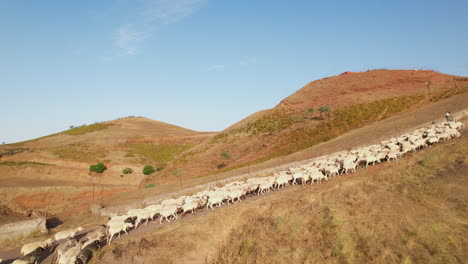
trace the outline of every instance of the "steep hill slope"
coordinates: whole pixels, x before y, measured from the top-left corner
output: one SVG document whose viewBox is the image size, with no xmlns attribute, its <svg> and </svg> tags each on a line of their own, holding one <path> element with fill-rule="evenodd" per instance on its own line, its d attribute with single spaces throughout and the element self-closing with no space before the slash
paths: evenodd
<svg viewBox="0 0 468 264">
<path fill-rule="evenodd" d="M 297 186 L 246 199 L 242 202 L 213 210 L 205 209 L 197 215 L 179 219 L 167 225 L 151 224 L 143 231 L 124 236 L 103 249 L 91 263 L 155 263 L 356 263 L 463 263 L 468 257 L 466 249 L 466 226 L 468 219 L 466 204 L 468 183 L 465 176 L 467 169 L 468 140 L 466 132 L 461 138 L 448 141 L 412 154 L 398 162 L 384 163 L 316 185 Z"/>
<path fill-rule="evenodd" d="M 445 98 L 467 92 L 468 78 L 458 77 L 430 71 L 395 70 L 377 70 L 336 76 L 313 81 L 282 101 L 274 108 L 258 112 L 233 125 L 209 140 L 195 147 L 176 160 L 165 173 L 169 176 L 170 171 L 175 171 L 187 178 L 191 178 L 225 171 L 265 161 L 269 159 L 294 153 L 343 134 L 351 130 L 405 111 L 409 111 Z"/>
</svg>

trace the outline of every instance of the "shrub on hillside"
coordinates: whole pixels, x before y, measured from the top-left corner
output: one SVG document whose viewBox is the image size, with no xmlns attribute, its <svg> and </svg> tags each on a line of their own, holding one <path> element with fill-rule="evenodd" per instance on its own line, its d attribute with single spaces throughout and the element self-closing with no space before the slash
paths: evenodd
<svg viewBox="0 0 468 264">
<path fill-rule="evenodd" d="M 329 106 L 323 106 L 318 109 L 318 110 L 320 113 L 320 117 L 323 118 L 323 113 L 326 113 L 328 117 L 330 117 L 331 109 Z"/>
<path fill-rule="evenodd" d="M 154 167 L 150 165 L 146 165 L 143 169 L 143 174 L 145 175 L 149 175 L 155 172 L 154 168 L 152 168 Z"/>
<path fill-rule="evenodd" d="M 230 156 L 229 152 L 225 150 L 226 151 L 222 151 L 221 154 L 221 156 L 227 159 L 231 158 L 230 157 Z"/>
<path fill-rule="evenodd" d="M 133 173 L 133 170 L 130 168 L 126 168 L 122 170 L 122 173 L 125 174 L 129 174 Z"/>
<path fill-rule="evenodd" d="M 102 163 L 96 163 L 98 164 L 90 165 L 90 168 L 89 168 L 91 172 L 101 173 L 105 171 L 108 168 Z"/>
</svg>

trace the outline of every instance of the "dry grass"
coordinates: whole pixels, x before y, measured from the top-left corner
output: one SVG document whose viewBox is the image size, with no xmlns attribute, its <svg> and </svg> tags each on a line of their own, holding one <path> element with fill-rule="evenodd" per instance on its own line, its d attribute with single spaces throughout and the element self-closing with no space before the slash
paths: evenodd
<svg viewBox="0 0 468 264">
<path fill-rule="evenodd" d="M 103 161 L 109 151 L 104 150 L 100 150 L 90 149 L 86 146 L 81 144 L 73 144 L 62 147 L 51 148 L 49 151 L 61 159 L 77 161 L 86 162 L 92 162 L 90 163 L 96 162 Z"/>
<path fill-rule="evenodd" d="M 50 164 L 37 162 L 29 161 L 2 161 L 4 162 L 0 162 L 0 166 L 21 166 L 38 165 L 48 166 L 52 166 L 55 164 Z"/>
<path fill-rule="evenodd" d="M 73 135 L 81 135 L 92 132 L 106 129 L 114 124 L 108 123 L 97 123 L 95 124 L 84 126 L 82 126 L 70 129 L 63 132 L 64 134 Z"/>
<path fill-rule="evenodd" d="M 370 103 L 358 104 L 338 109 L 334 111 L 330 120 L 321 122 L 311 126 L 303 125 L 286 131 L 280 137 L 279 144 L 273 149 L 272 153 L 248 162 L 229 167 L 221 171 L 226 171 L 243 167 L 263 162 L 273 158 L 288 155 L 305 149 L 337 137 L 352 130 L 372 123 L 408 109 L 425 99 L 423 95 L 413 95 L 411 96 L 403 96 L 379 100 Z M 255 135 L 259 133 L 272 133 L 292 127 L 294 124 L 307 122 L 305 117 L 294 119 L 289 118 L 276 112 L 265 116 L 251 124 L 249 124 L 244 127 L 233 131 L 232 133 L 250 133 L 250 135 Z M 234 136 L 224 134 L 220 134 L 212 140 L 222 140 L 221 143 Z M 267 124 L 279 124 L 272 127 Z"/>
<path fill-rule="evenodd" d="M 190 143 L 182 144 L 161 145 L 157 145 L 149 143 L 142 143 L 138 144 L 135 144 L 131 146 L 132 149 L 127 153 L 126 157 L 133 157 L 138 154 L 142 159 L 141 163 L 148 162 L 155 162 L 159 166 L 164 166 L 171 161 L 181 153 L 189 149 L 195 145 Z"/>
<path fill-rule="evenodd" d="M 468 218 L 467 201 L 468 197 L 466 175 L 468 168 L 466 157 L 468 152 L 468 140 L 465 136 L 457 141 L 448 142 L 414 154 L 410 158 L 369 168 L 350 176 L 344 176 L 321 185 L 293 187 L 265 197 L 248 199 L 243 202 L 179 221 L 155 230 L 119 240 L 104 249 L 100 259 L 93 259 L 94 263 L 290 263 L 462 263 L 468 259 L 466 231 Z"/>
</svg>

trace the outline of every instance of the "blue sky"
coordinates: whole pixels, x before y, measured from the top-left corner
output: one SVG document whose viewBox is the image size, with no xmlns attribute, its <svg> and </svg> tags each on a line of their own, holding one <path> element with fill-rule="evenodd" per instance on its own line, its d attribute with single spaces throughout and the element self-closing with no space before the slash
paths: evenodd
<svg viewBox="0 0 468 264">
<path fill-rule="evenodd" d="M 10 143 L 34 138 L 65 130 L 71 125 L 88 124 L 132 115 L 143 116 L 200 131 L 220 131 L 256 111 L 273 107 L 284 98 L 313 80 L 347 71 L 362 71 L 375 68 L 404 69 L 434 69 L 444 73 L 468 76 L 468 1 L 377 1 L 355 1 L 195 0 L 118 0 L 42 1 L 2 0 L 0 4 L 0 86 L 1 92 L 0 141 Z"/>
</svg>

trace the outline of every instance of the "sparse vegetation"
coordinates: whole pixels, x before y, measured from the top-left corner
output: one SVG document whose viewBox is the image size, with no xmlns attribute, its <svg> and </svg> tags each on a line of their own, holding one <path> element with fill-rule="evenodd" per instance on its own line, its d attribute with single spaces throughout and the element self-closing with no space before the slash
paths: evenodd
<svg viewBox="0 0 468 264">
<path fill-rule="evenodd" d="M 139 155 L 144 159 L 141 161 L 146 161 L 148 162 L 153 161 L 157 163 L 157 165 L 165 166 L 169 162 L 171 161 L 181 153 L 189 149 L 195 145 L 193 144 L 166 145 L 154 145 L 150 143 L 139 143 L 130 147 L 132 148 L 126 156 L 133 155 Z"/>
<path fill-rule="evenodd" d="M 101 123 L 98 123 L 94 124 L 85 126 L 75 127 L 71 129 L 67 130 L 63 132 L 64 134 L 73 135 L 80 135 L 92 132 L 101 130 L 106 129 L 110 126 L 112 126 L 112 124 L 106 123 L 107 124 Z"/>
<path fill-rule="evenodd" d="M 43 163 L 31 161 L 2 161 L 1 163 L 0 161 L 0 166 L 23 166 L 34 165 L 51 166 L 56 166 L 53 164 Z"/>
<path fill-rule="evenodd" d="M 405 110 L 416 104 L 424 99 L 424 95 L 414 95 L 410 96 L 403 96 L 379 100 L 370 103 L 358 104 L 334 110 L 333 115 L 329 121 L 320 123 L 316 126 L 302 127 L 285 133 L 280 139 L 282 143 L 281 146 L 278 146 L 274 153 L 265 156 L 251 161 L 223 169 L 222 171 L 226 171 L 259 163 L 277 157 L 291 154 L 329 140 L 345 133 L 351 130 L 371 123 L 378 120 L 386 118 L 391 115 Z M 265 119 L 261 119 L 261 124 L 272 117 Z M 291 125 L 292 123 L 287 124 L 282 127 L 284 128 Z M 258 127 L 257 131 L 264 131 Z"/>
<path fill-rule="evenodd" d="M 129 174 L 133 173 L 133 169 L 131 168 L 124 168 L 122 171 L 123 174 Z"/>
<path fill-rule="evenodd" d="M 152 168 L 154 167 L 150 165 L 146 165 L 143 169 L 143 174 L 145 175 L 149 175 L 155 172 L 154 168 Z"/>
<path fill-rule="evenodd" d="M 328 118 L 330 118 L 331 112 L 331 107 L 329 106 L 321 106 L 318 110 L 320 113 L 320 117 L 323 118 L 323 114 L 326 114 Z"/>
<path fill-rule="evenodd" d="M 89 171 L 90 170 L 91 172 L 102 173 L 106 170 L 107 170 L 107 167 L 102 163 L 96 163 L 98 164 L 90 165 Z"/>
<path fill-rule="evenodd" d="M 221 156 L 226 159 L 229 159 L 231 156 L 227 150 L 225 150 L 221 152 Z"/>
<path fill-rule="evenodd" d="M 449 89 L 432 95 L 430 99 L 431 101 L 436 102 L 440 100 L 448 98 L 455 95 L 460 94 L 467 92 L 468 92 L 468 86 L 461 88 L 456 89 L 458 88 Z"/>
<path fill-rule="evenodd" d="M 61 159 L 80 161 L 86 162 L 103 161 L 102 159 L 106 157 L 106 151 L 94 149 L 90 149 L 89 147 L 82 145 L 69 145 L 64 147 L 58 147 L 50 149 L 51 152 Z"/>
<path fill-rule="evenodd" d="M 144 188 L 149 188 L 157 186 L 153 183 L 149 183 L 149 184 L 144 185 Z"/>
</svg>

